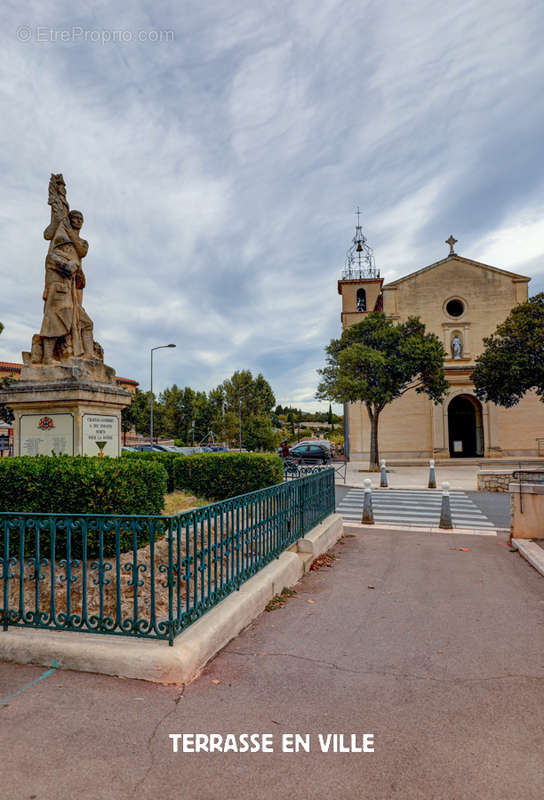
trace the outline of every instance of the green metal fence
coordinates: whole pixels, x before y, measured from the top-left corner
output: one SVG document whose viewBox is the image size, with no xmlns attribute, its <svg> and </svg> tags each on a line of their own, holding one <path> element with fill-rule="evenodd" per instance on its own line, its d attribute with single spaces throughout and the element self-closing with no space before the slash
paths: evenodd
<svg viewBox="0 0 544 800">
<path fill-rule="evenodd" d="M 2 538 L 0 564 L 0 623 L 5 631 L 12 626 L 167 639 L 171 645 L 176 636 L 335 510 L 334 472 L 333 468 L 171 517 L 0 513 L 0 530 Z"/>
</svg>

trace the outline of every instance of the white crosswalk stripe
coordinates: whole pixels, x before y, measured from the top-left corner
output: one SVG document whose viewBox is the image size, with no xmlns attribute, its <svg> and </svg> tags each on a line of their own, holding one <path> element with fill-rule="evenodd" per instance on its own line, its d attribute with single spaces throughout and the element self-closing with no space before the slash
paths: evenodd
<svg viewBox="0 0 544 800">
<path fill-rule="evenodd" d="M 372 494 L 372 502 L 375 521 L 397 525 L 403 524 L 415 526 L 420 525 L 437 526 L 439 522 L 442 497 L 442 491 L 373 489 Z M 453 527 L 488 530 L 495 530 L 496 526 L 478 507 L 466 493 L 461 491 L 451 491 L 450 497 Z M 337 511 L 347 521 L 360 521 L 363 507 L 364 489 L 350 488 L 337 505 Z"/>
</svg>

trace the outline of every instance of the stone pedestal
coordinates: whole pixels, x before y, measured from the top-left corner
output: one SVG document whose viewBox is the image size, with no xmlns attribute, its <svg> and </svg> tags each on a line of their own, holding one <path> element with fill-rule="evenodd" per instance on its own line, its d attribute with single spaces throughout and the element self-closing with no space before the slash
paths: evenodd
<svg viewBox="0 0 544 800">
<path fill-rule="evenodd" d="M 119 456 L 121 444 L 121 410 L 131 402 L 131 395 L 114 383 L 77 379 L 77 365 L 70 367 L 32 367 L 31 370 L 76 370 L 76 375 L 48 381 L 44 373 L 41 382 L 20 380 L 0 393 L 0 401 L 12 408 L 15 417 L 14 426 L 14 456 L 60 453 L 71 455 Z"/>
</svg>

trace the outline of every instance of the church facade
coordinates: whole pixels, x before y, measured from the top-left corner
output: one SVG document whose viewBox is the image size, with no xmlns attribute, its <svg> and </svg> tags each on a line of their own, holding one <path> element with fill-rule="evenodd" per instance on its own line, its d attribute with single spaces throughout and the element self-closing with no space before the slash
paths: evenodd
<svg viewBox="0 0 544 800">
<path fill-rule="evenodd" d="M 440 337 L 446 351 L 445 374 L 450 386 L 448 396 L 437 406 L 425 395 L 411 391 L 385 408 L 380 416 L 379 439 L 380 456 L 386 459 L 442 459 L 525 457 L 544 455 L 544 405 L 534 393 L 525 396 L 517 406 L 507 409 L 478 401 L 471 379 L 476 357 L 484 350 L 483 339 L 493 333 L 515 305 L 528 300 L 528 277 L 460 256 L 454 250 L 455 239 L 449 238 L 450 253 L 447 257 L 390 283 L 385 283 L 374 266 L 371 252 L 358 225 L 343 277 L 338 283 L 338 290 L 342 297 L 342 329 L 361 321 L 370 311 L 380 310 L 397 323 L 411 316 L 419 316 L 428 330 Z M 360 403 L 348 404 L 345 410 L 345 428 L 346 450 L 351 461 L 368 461 L 370 446 L 370 427 L 366 408 Z"/>
</svg>

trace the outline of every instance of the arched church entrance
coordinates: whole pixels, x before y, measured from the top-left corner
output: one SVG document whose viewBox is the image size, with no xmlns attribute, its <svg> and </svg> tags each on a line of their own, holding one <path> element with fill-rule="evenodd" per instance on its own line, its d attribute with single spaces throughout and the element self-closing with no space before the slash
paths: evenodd
<svg viewBox="0 0 544 800">
<path fill-rule="evenodd" d="M 482 407 L 479 401 L 471 395 L 458 395 L 450 401 L 448 408 L 449 449 L 451 458 L 465 458 L 483 456 L 484 452 L 483 421 Z"/>
</svg>

